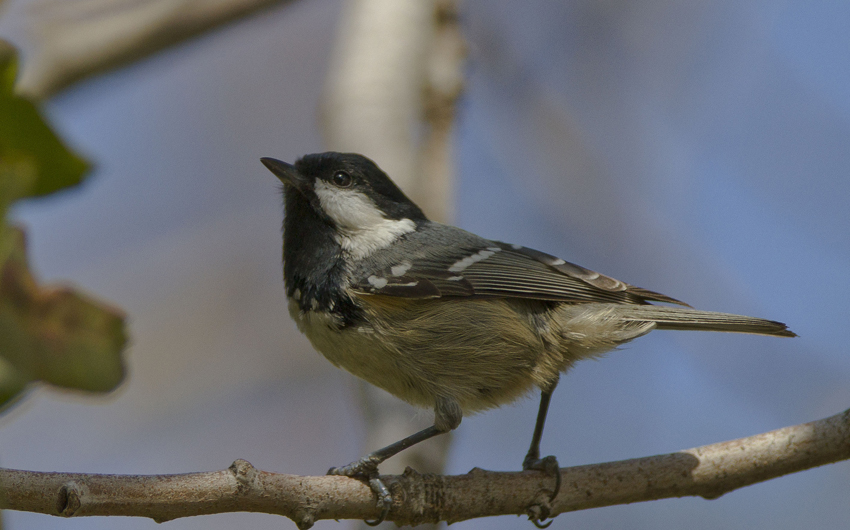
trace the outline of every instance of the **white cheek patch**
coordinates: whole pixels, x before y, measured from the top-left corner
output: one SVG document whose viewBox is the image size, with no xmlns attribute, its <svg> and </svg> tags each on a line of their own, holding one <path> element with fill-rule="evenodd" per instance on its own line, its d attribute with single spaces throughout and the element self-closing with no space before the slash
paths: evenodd
<svg viewBox="0 0 850 530">
<path fill-rule="evenodd" d="M 320 202 L 321 208 L 333 221 L 339 228 L 349 230 L 366 230 L 378 225 L 385 220 L 381 212 L 370 198 L 358 190 L 339 188 L 320 180 L 315 181 L 314 191 Z"/>
<path fill-rule="evenodd" d="M 346 252 L 355 260 L 361 259 L 380 249 L 387 247 L 402 235 L 414 231 L 416 227 L 415 223 L 409 219 L 393 220 L 385 218 L 380 210 L 369 197 L 357 190 L 338 188 L 317 179 L 314 189 L 322 209 L 334 223 L 338 229 L 337 241 Z"/>
</svg>

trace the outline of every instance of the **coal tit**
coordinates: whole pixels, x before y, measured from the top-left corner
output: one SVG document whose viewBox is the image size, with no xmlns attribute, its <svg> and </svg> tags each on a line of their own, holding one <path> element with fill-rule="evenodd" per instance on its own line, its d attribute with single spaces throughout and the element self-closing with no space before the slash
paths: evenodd
<svg viewBox="0 0 850 530">
<path fill-rule="evenodd" d="M 283 273 L 290 315 L 315 348 L 334 364 L 412 404 L 435 409 L 434 425 L 329 473 L 367 478 L 383 506 L 382 519 L 390 508 L 391 496 L 378 478 L 377 465 L 409 446 L 458 427 L 463 416 L 511 402 L 537 388 L 542 391 L 539 413 L 523 468 L 545 470 L 556 476 L 553 499 L 561 482 L 556 459 L 539 457 L 539 446 L 551 394 L 560 377 L 578 360 L 595 357 L 655 329 L 723 331 L 794 337 L 783 323 L 751 317 L 696 310 L 671 297 L 624 283 L 545 253 L 518 245 L 489 240 L 455 227 L 430 221 L 375 163 L 361 155 L 329 152 L 304 156 L 293 165 L 269 157 L 261 160 L 284 184 Z M 651 305 L 651 301 L 673 304 L 681 307 Z"/>
</svg>

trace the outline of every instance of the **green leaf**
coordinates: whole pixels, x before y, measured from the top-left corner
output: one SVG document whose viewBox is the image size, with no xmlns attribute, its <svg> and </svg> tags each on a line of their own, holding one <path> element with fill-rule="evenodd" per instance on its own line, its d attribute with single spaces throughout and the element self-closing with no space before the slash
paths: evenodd
<svg viewBox="0 0 850 530">
<path fill-rule="evenodd" d="M 85 160 L 69 150 L 44 121 L 33 103 L 14 94 L 14 82 L 17 70 L 17 63 L 14 52 L 8 45 L 0 41 L 0 178 L 13 180 L 1 184 L 0 193 L 5 194 L 6 205 L 16 199 L 29 196 L 42 196 L 79 183 L 90 166 Z"/>
<path fill-rule="evenodd" d="M 80 183 L 89 169 L 88 163 L 66 147 L 43 119 L 35 104 L 13 93 L 17 67 L 14 49 L 0 39 L 0 410 L 21 395 L 30 381 L 42 381 L 59 387 L 99 392 L 111 391 L 122 381 L 125 372 L 122 353 L 126 344 L 125 317 L 121 311 L 68 288 L 42 288 L 31 275 L 27 261 L 23 231 L 6 224 L 6 213 L 13 202 L 22 198 L 42 196 Z"/>
</svg>

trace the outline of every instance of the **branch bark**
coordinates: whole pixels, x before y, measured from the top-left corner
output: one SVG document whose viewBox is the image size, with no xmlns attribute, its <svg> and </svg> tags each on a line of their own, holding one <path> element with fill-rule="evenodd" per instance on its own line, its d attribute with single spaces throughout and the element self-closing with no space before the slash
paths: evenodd
<svg viewBox="0 0 850 530">
<path fill-rule="evenodd" d="M 177 475 L 133 476 L 35 472 L 0 469 L 0 508 L 28 511 L 68 517 L 117 515 L 149 517 L 160 522 L 188 516 L 238 511 L 259 512 L 288 516 L 304 530 L 320 519 L 360 519 L 377 517 L 379 511 L 369 487 L 356 479 L 333 476 L 308 477 L 259 471 L 244 460 L 239 460 L 223 471 Z M 850 409 L 828 418 L 739 439 L 663 455 L 561 469 L 563 487 L 552 505 L 552 515 L 570 511 L 674 497 L 695 496 L 713 499 L 738 488 L 791 473 L 850 458 Z M 409 468 L 403 475 L 383 477 L 395 500 L 387 520 L 409 525 L 440 521 L 455 522 L 478 517 L 525 513 L 529 505 L 546 501 L 552 480 L 538 472 L 493 472 L 475 469 L 462 476 L 421 475 Z"/>
</svg>

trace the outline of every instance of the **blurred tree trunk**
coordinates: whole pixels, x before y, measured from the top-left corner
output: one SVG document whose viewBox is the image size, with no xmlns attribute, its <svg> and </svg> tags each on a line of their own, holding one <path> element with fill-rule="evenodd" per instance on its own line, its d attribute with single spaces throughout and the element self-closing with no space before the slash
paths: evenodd
<svg viewBox="0 0 850 530">
<path fill-rule="evenodd" d="M 457 2 L 453 0 L 349 0 L 343 13 L 326 81 L 322 125 L 328 150 L 359 152 L 374 160 L 432 219 L 442 222 L 450 221 L 452 198 L 452 163 L 451 134 L 456 100 L 461 90 L 464 47 L 457 20 Z M 411 406 L 364 382 L 358 382 L 367 435 L 364 452 L 383 447 L 432 424 L 432 415 L 418 413 Z M 443 435 L 409 449 L 382 465 L 382 473 L 399 473 L 409 466 L 421 472 L 443 473 L 451 435 Z"/>
</svg>

